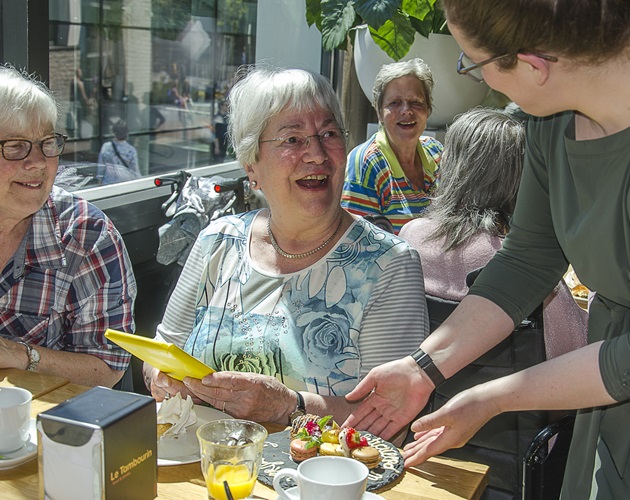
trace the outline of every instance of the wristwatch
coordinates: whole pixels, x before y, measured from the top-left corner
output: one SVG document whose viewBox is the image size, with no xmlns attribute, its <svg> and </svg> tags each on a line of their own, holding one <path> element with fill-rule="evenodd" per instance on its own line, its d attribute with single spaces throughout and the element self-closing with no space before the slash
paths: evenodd
<svg viewBox="0 0 630 500">
<path fill-rule="evenodd" d="M 17 343 L 24 345 L 26 349 L 28 358 L 29 358 L 29 363 L 27 367 L 27 371 L 35 371 L 37 367 L 40 360 L 40 353 L 34 347 L 24 342 L 20 341 Z"/>
<path fill-rule="evenodd" d="M 297 391 L 295 391 L 297 396 L 297 403 L 296 408 L 289 416 L 289 425 L 291 425 L 293 421 L 297 418 L 306 414 L 306 410 L 305 403 L 303 396 Z"/>
<path fill-rule="evenodd" d="M 433 383 L 435 387 L 441 384 L 445 381 L 445 377 L 443 375 L 434 363 L 431 357 L 421 349 L 419 348 L 411 354 L 411 356 L 420 368 L 423 370 Z"/>
</svg>

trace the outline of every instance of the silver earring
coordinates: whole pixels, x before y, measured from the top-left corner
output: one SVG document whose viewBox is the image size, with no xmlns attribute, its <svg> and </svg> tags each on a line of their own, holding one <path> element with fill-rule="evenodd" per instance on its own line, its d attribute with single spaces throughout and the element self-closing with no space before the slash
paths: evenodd
<svg viewBox="0 0 630 500">
<path fill-rule="evenodd" d="M 255 189 L 256 188 L 258 183 L 256 183 L 258 182 L 254 180 L 250 182 L 250 184 L 251 188 Z"/>
</svg>

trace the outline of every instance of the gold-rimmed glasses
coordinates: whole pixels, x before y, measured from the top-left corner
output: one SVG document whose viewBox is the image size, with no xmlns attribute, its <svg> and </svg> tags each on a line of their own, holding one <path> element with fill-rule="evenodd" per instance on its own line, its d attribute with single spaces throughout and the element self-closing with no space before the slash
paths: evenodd
<svg viewBox="0 0 630 500">
<path fill-rule="evenodd" d="M 17 161 L 22 160 L 28 157 L 32 150 L 33 145 L 37 144 L 45 157 L 50 158 L 61 156 L 67 140 L 67 136 L 57 133 L 52 136 L 38 142 L 34 142 L 26 139 L 9 139 L 0 141 L 0 148 L 2 152 L 2 156 L 7 160 L 12 161 Z"/>
<path fill-rule="evenodd" d="M 348 131 L 336 128 L 325 131 L 320 134 L 307 135 L 299 133 L 292 133 L 282 137 L 264 140 L 260 140 L 259 143 L 276 142 L 278 147 L 292 151 L 299 152 L 304 151 L 309 147 L 311 138 L 318 138 L 321 146 L 327 150 L 340 150 L 345 148 Z"/>
</svg>

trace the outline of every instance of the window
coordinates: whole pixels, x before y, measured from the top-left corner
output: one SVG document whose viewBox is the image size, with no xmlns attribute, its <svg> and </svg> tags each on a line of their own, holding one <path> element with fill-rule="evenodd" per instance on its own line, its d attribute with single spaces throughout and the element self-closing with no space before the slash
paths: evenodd
<svg viewBox="0 0 630 500">
<path fill-rule="evenodd" d="M 255 61 L 257 0 L 49 0 L 49 52 L 50 86 L 56 95 L 60 106 L 60 122 L 56 128 L 70 137 L 61 160 L 58 184 L 71 190 L 118 182 L 144 176 L 153 176 L 182 168 L 189 169 L 230 160 L 230 152 L 225 141 L 225 109 L 222 105 L 238 67 Z M 127 131 L 127 141 L 116 140 L 125 136 Z"/>
<path fill-rule="evenodd" d="M 262 61 L 273 66 L 298 67 L 320 72 L 335 80 L 340 63 L 321 51 L 321 36 L 316 28 L 306 26 L 304 1 L 274 0 L 48 0 L 47 4 L 39 0 L 0 0 L 0 62 L 7 62 L 40 76 L 54 92 L 59 103 L 60 115 L 57 131 L 69 135 L 69 140 L 61 160 L 57 183 L 69 190 L 82 190 L 84 196 L 92 200 L 122 195 L 152 186 L 152 178 L 165 173 L 185 169 L 201 175 L 232 174 L 241 168 L 234 162 L 222 138 L 225 120 L 221 112 L 221 104 L 232 83 L 236 70 L 243 64 L 257 64 Z M 136 150 L 137 161 L 129 148 L 111 145 L 116 124 L 127 126 L 129 144 Z M 141 180 L 114 186 L 121 181 L 137 177 Z M 106 148 L 99 163 L 99 154 L 105 144 Z"/>
</svg>

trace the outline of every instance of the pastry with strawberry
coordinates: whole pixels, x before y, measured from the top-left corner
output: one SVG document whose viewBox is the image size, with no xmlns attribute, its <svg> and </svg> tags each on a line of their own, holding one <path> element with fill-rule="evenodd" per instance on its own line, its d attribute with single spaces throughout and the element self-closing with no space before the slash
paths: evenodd
<svg viewBox="0 0 630 500">
<path fill-rule="evenodd" d="M 339 433 L 339 441 L 342 448 L 346 457 L 351 457 L 351 450 L 358 448 L 368 446 L 367 438 L 365 436 L 361 436 L 360 432 L 355 429 L 351 427 L 343 428 Z"/>
<path fill-rule="evenodd" d="M 381 459 L 380 452 L 375 448 L 369 445 L 368 441 L 366 436 L 362 436 L 356 429 L 349 427 L 341 430 L 339 436 L 340 445 L 346 457 L 350 457 L 362 462 L 371 469 L 376 468 L 379 464 Z"/>
</svg>

